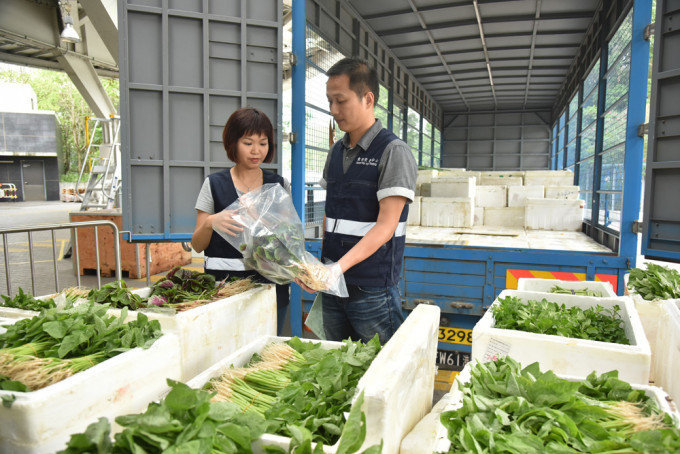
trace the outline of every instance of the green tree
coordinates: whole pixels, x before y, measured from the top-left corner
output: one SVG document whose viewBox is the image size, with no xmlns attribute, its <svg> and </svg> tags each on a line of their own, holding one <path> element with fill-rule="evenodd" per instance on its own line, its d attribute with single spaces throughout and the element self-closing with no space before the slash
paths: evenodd
<svg viewBox="0 0 680 454">
<path fill-rule="evenodd" d="M 39 110 L 54 111 L 61 125 L 61 140 L 63 148 L 63 174 L 78 173 L 82 165 L 87 146 L 86 129 L 86 118 L 94 115 L 92 111 L 67 75 L 61 72 L 47 70 L 16 67 L 18 68 L 0 71 L 0 81 L 30 84 L 36 94 Z M 119 83 L 117 79 L 101 79 L 104 88 L 115 106 L 119 106 Z"/>
</svg>

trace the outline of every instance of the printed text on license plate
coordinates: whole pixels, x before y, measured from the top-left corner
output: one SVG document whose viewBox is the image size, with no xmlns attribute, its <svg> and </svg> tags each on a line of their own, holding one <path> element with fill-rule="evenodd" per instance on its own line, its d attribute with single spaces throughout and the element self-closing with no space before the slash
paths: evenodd
<svg viewBox="0 0 680 454">
<path fill-rule="evenodd" d="M 472 341 L 471 337 L 472 335 L 472 330 L 468 329 L 445 327 L 439 327 L 439 334 L 438 338 L 439 342 L 455 343 L 456 344 L 471 345 Z"/>
</svg>

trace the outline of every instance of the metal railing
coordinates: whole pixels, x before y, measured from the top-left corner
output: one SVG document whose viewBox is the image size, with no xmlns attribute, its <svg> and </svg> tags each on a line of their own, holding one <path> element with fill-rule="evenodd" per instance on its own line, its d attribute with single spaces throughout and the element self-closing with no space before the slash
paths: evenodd
<svg viewBox="0 0 680 454">
<path fill-rule="evenodd" d="M 52 239 L 52 260 L 53 264 L 55 292 L 61 291 L 59 283 L 59 276 L 57 264 L 56 241 L 55 230 L 72 229 L 73 233 L 73 256 L 75 260 L 75 273 L 78 287 L 81 287 L 80 266 L 80 260 L 78 252 L 78 237 L 77 232 L 79 228 L 94 228 L 94 234 L 96 265 L 96 271 L 98 288 L 101 288 L 100 254 L 98 236 L 98 226 L 109 226 L 113 231 L 116 281 L 121 281 L 120 235 L 117 225 L 111 221 L 100 220 L 98 221 L 75 222 L 60 224 L 48 224 L 37 226 L 22 226 L 10 228 L 0 228 L 0 235 L 3 240 L 3 247 L 5 271 L 5 278 L 7 286 L 7 294 L 11 296 L 12 292 L 11 281 L 11 273 L 9 253 L 9 246 L 7 237 L 9 234 L 26 233 L 28 237 L 28 243 L 29 261 L 31 273 L 31 283 L 33 295 L 37 294 L 35 280 L 36 276 L 33 237 L 33 232 L 44 231 L 49 231 Z"/>
</svg>

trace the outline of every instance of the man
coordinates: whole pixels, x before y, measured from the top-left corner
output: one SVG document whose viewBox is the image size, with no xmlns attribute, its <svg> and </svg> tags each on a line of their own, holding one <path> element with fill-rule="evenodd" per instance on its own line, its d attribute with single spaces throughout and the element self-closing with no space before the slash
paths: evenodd
<svg viewBox="0 0 680 454">
<path fill-rule="evenodd" d="M 326 91 L 331 115 L 345 135 L 329 152 L 320 184 L 327 190 L 322 257 L 335 263 L 331 268 L 331 274 L 344 274 L 349 296 L 344 298 L 322 293 L 323 321 L 324 330 L 328 340 L 340 340 L 350 337 L 354 340 L 368 341 L 377 333 L 383 345 L 403 322 L 399 284 L 403 259 L 408 203 L 413 202 L 417 172 L 417 165 L 408 145 L 382 126 L 374 116 L 374 108 L 379 98 L 379 85 L 377 72 L 360 59 L 344 58 L 329 69 Z"/>
</svg>

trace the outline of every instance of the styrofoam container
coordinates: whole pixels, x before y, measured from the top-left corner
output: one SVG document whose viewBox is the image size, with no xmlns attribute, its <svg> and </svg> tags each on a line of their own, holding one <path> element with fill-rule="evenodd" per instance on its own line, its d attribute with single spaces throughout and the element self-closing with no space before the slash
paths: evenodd
<svg viewBox="0 0 680 454">
<path fill-rule="evenodd" d="M 1 325 L 9 325 L 13 324 L 22 319 L 31 318 L 40 313 L 38 312 L 0 306 L 0 334 L 6 332 L 6 328 Z"/>
<path fill-rule="evenodd" d="M 469 198 L 445 198 L 423 198 L 421 202 L 421 226 L 430 227 L 473 227 L 474 207 L 473 199 Z"/>
<path fill-rule="evenodd" d="M 420 454 L 438 452 L 447 452 L 450 446 L 447 431 L 440 421 L 441 414 L 448 411 L 452 411 L 461 407 L 463 403 L 463 395 L 458 386 L 458 381 L 465 383 L 470 381 L 472 364 L 467 364 L 452 385 L 450 392 L 444 395 L 428 414 L 424 417 L 404 439 L 401 446 L 400 454 Z M 660 410 L 670 415 L 679 427 L 680 416 L 677 411 L 676 405 L 668 402 L 666 393 L 658 387 L 646 385 L 630 384 L 635 389 L 644 390 L 646 395 L 656 402 Z M 581 380 L 586 377 L 573 376 L 562 374 L 557 374 L 561 377 L 573 381 Z M 527 366 L 531 363 L 522 363 L 523 366 Z"/>
<path fill-rule="evenodd" d="M 534 185 L 530 186 L 508 186 L 508 207 L 522 206 L 526 206 L 526 202 L 527 198 L 544 198 L 544 187 L 540 185 Z"/>
<path fill-rule="evenodd" d="M 357 394 L 364 392 L 363 411 L 366 417 L 366 438 L 361 449 L 383 442 L 382 454 L 398 454 L 402 438 L 432 409 L 437 341 L 440 310 L 438 306 L 418 305 L 406 319 L 403 324 L 381 350 L 358 383 Z M 232 366 L 240 367 L 270 342 L 284 342 L 287 338 L 265 336 L 257 339 L 228 357 L 218 362 L 187 383 L 191 388 L 200 388 L 209 380 L 222 374 L 224 370 Z M 290 438 L 265 433 L 253 446 L 256 453 L 264 453 L 263 446 L 278 446 L 288 450 Z M 308 342 L 319 342 L 324 349 L 338 348 L 343 344 L 336 342 L 302 339 Z M 329 454 L 337 452 L 337 446 L 324 446 L 324 452 Z"/>
<path fill-rule="evenodd" d="M 459 197 L 474 198 L 476 191 L 476 178 L 474 177 L 450 177 L 433 179 L 430 184 L 430 197 Z"/>
<path fill-rule="evenodd" d="M 666 300 L 663 304 L 664 315 L 661 319 L 658 328 L 658 335 L 656 341 L 655 360 L 653 364 L 655 383 L 664 389 L 677 404 L 680 405 L 680 299 Z"/>
<path fill-rule="evenodd" d="M 650 382 L 656 383 L 656 377 L 657 373 L 660 369 L 659 348 L 663 348 L 663 346 L 659 346 L 660 326 L 666 314 L 663 305 L 665 301 L 660 299 L 649 301 L 644 299 L 637 293 L 628 288 L 630 298 L 632 299 L 639 316 L 651 349 L 651 357 Z M 626 285 L 629 275 L 625 275 Z"/>
<path fill-rule="evenodd" d="M 488 186 L 492 185 L 509 186 L 523 186 L 523 177 L 495 176 L 486 176 L 482 174 L 482 175 L 478 181 L 478 185 Z"/>
<path fill-rule="evenodd" d="M 415 196 L 413 202 L 409 204 L 409 211 L 407 221 L 407 225 L 411 225 L 418 226 L 420 225 L 421 213 L 421 206 L 422 196 Z"/>
<path fill-rule="evenodd" d="M 631 345 L 627 345 L 533 333 L 523 331 L 494 328 L 495 322 L 491 310 L 487 311 L 474 327 L 472 333 L 472 359 L 485 362 L 501 356 L 509 356 L 524 364 L 528 364 L 538 361 L 542 369 L 550 369 L 556 373 L 580 376 L 586 376 L 593 371 L 603 373 L 615 369 L 619 370 L 619 377 L 631 383 L 648 384 L 651 362 L 651 350 L 639 317 L 631 299 L 627 297 L 607 298 L 598 298 L 572 295 L 552 294 L 547 299 L 545 293 L 513 290 L 503 290 L 493 304 L 498 305 L 498 300 L 508 296 L 518 297 L 523 301 L 548 299 L 553 302 L 571 307 L 575 306 L 585 309 L 599 305 L 608 309 L 618 304 L 626 335 Z"/>
<path fill-rule="evenodd" d="M 574 181 L 574 176 L 573 172 L 566 170 L 526 170 L 524 178 L 524 184 L 528 186 L 531 185 L 542 185 L 546 187 L 551 186 L 566 186 L 573 185 Z"/>
<path fill-rule="evenodd" d="M 525 215 L 525 227 L 529 229 L 544 230 L 580 231 L 582 227 L 584 206 L 584 201 L 579 199 L 575 200 L 553 199 L 538 199 L 528 198 L 527 201 Z"/>
<path fill-rule="evenodd" d="M 179 338 L 179 350 L 175 354 L 181 365 L 181 379 L 186 382 L 223 358 L 259 337 L 276 334 L 277 316 L 276 290 L 274 285 L 266 284 L 236 295 L 185 311 L 176 313 L 160 310 L 142 310 L 152 320 L 159 320 L 163 331 L 177 334 Z M 146 297 L 150 292 L 149 287 L 134 292 Z M 136 319 L 137 311 L 128 311 L 128 319 Z"/>
<path fill-rule="evenodd" d="M 473 219 L 473 226 L 479 226 L 484 225 L 484 212 L 485 208 L 481 207 L 476 207 L 474 208 Z"/>
<path fill-rule="evenodd" d="M 418 193 L 417 195 L 424 197 L 430 197 L 431 195 L 431 188 L 432 184 L 430 183 L 423 183 L 418 186 L 417 185 Z"/>
<path fill-rule="evenodd" d="M 484 214 L 484 225 L 489 226 L 515 228 L 522 228 L 524 224 L 525 214 L 525 207 L 502 207 L 498 208 L 494 207 L 486 207 Z"/>
<path fill-rule="evenodd" d="M 64 448 L 71 434 L 83 432 L 89 424 L 95 422 L 100 416 L 113 420 L 120 415 L 140 412 L 167 387 L 166 378 L 179 380 L 181 371 L 177 356 L 179 341 L 176 335 L 164 334 L 148 350 L 138 348 L 125 352 L 50 386 L 33 392 L 21 393 L 0 390 L 0 396 L 14 395 L 16 399 L 10 409 L 0 405 L 0 452 L 5 454 L 53 453 Z"/>
<path fill-rule="evenodd" d="M 500 185 L 479 185 L 477 188 L 475 200 L 475 206 L 487 208 L 499 208 L 507 206 L 507 187 Z"/>
<path fill-rule="evenodd" d="M 579 198 L 579 186 L 549 186 L 545 188 L 544 198 L 560 199 L 569 199 L 574 200 Z"/>
<path fill-rule="evenodd" d="M 438 172 L 439 171 L 431 169 L 427 169 L 429 170 L 418 170 L 417 173 L 416 184 L 419 185 L 423 183 L 430 183 L 432 179 L 437 177 Z"/>
<path fill-rule="evenodd" d="M 526 172 L 527 171 L 487 171 L 480 174 L 484 177 L 502 177 L 506 178 L 511 177 L 518 177 L 523 178 Z"/>
<path fill-rule="evenodd" d="M 517 290 L 522 291 L 550 293 L 550 291 L 553 287 L 558 286 L 570 290 L 581 290 L 586 289 L 601 293 L 602 297 L 618 297 L 611 283 L 602 281 L 568 281 L 556 279 L 526 278 L 520 278 L 518 281 Z"/>
</svg>

